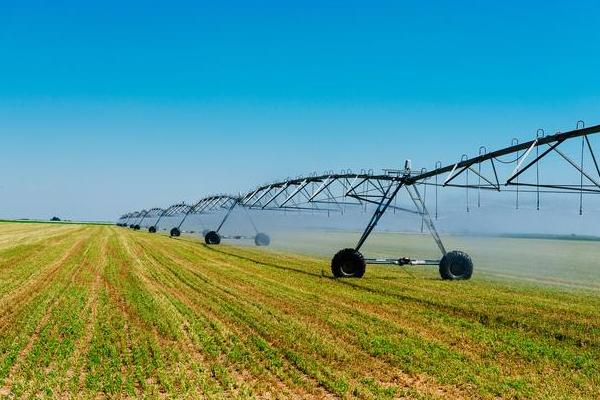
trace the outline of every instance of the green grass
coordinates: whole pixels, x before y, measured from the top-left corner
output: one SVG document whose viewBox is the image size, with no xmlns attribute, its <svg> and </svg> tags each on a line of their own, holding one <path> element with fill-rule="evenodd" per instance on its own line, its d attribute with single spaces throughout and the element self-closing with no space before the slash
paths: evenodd
<svg viewBox="0 0 600 400">
<path fill-rule="evenodd" d="M 176 239 L 109 226 L 2 224 L 0 228 L 0 396 L 23 398 L 45 397 L 287 398 L 591 398 L 600 398 L 600 296 L 595 292 L 525 284 L 491 278 L 492 261 L 485 259 L 480 263 L 483 272 L 469 282 L 443 282 L 434 269 L 415 269 L 410 273 L 390 267 L 370 267 L 362 280 L 334 280 L 328 274 L 328 259 L 289 252 L 223 245 L 211 248 L 190 238 Z M 421 239 L 405 239 L 403 247 L 413 240 L 417 251 Z"/>
</svg>

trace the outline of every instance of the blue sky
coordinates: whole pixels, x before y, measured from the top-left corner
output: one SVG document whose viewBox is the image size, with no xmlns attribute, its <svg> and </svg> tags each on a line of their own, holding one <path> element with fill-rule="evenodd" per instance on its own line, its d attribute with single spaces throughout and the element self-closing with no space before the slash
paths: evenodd
<svg viewBox="0 0 600 400">
<path fill-rule="evenodd" d="M 464 152 L 474 154 L 482 143 L 490 148 L 507 145 L 512 137 L 529 139 L 540 126 L 550 131 L 572 128 L 579 118 L 590 124 L 600 123 L 600 5 L 596 2 L 428 2 L 310 2 L 241 1 L 207 2 L 137 2 L 23 1 L 0 0 L 0 129 L 2 152 L 0 159 L 0 217 L 46 217 L 57 215 L 80 219 L 112 219 L 122 211 L 195 199 L 211 193 L 246 190 L 272 179 L 328 169 L 397 168 L 409 157 L 415 166 L 432 167 L 436 161 L 453 162 Z"/>
</svg>

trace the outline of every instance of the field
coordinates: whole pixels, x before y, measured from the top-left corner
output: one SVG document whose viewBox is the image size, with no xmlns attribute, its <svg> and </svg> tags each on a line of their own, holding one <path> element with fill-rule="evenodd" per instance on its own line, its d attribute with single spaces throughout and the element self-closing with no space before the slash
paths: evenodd
<svg viewBox="0 0 600 400">
<path fill-rule="evenodd" d="M 552 287 L 492 279 L 494 258 L 483 259 L 480 266 L 483 272 L 468 282 L 442 282 L 434 269 L 403 271 L 385 267 L 371 267 L 361 280 L 335 280 L 328 277 L 328 258 L 274 250 L 230 246 L 208 247 L 191 238 L 176 239 L 108 226 L 92 226 L 0 223 L 0 397 L 119 398 L 125 397 L 228 398 L 570 398 L 600 398 L 600 299 L 592 281 L 583 291 L 573 287 Z"/>
<path fill-rule="evenodd" d="M 482 236 L 445 236 L 443 241 L 447 248 L 464 250 L 473 257 L 476 263 L 476 273 L 478 278 L 492 280 L 506 280 L 512 283 L 525 282 L 532 284 L 587 290 L 596 292 L 600 291 L 600 242 L 596 240 L 588 240 L 521 238 Z M 292 232 L 277 232 L 274 236 L 273 247 L 281 250 L 307 254 L 318 254 L 329 258 L 336 249 L 353 247 L 361 232 L 319 231 L 296 231 Z M 373 235 L 366 243 L 363 249 L 366 255 L 379 257 L 402 256 L 436 258 L 440 257 L 439 251 L 429 234 L 404 234 L 383 232 Z"/>
</svg>

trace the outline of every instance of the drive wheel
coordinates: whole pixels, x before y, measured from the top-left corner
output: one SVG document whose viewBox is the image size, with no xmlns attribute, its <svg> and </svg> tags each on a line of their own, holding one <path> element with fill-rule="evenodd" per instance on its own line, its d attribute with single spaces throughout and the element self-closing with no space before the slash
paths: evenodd
<svg viewBox="0 0 600 400">
<path fill-rule="evenodd" d="M 439 273 L 443 280 L 467 280 L 471 278 L 473 271 L 473 263 L 469 255 L 461 251 L 454 250 L 445 254 L 441 260 L 439 266 Z"/>
<path fill-rule="evenodd" d="M 332 274 L 337 278 L 361 278 L 365 274 L 366 268 L 365 260 L 360 252 L 352 248 L 348 248 L 339 251 L 332 259 L 331 268 Z"/>
<path fill-rule="evenodd" d="M 156 233 L 157 231 L 156 227 L 155 226 L 151 226 L 151 228 L 150 226 L 148 230 L 149 232 L 150 233 Z"/>
<path fill-rule="evenodd" d="M 219 234 L 215 231 L 209 231 L 205 236 L 205 243 L 211 245 L 216 245 L 220 244 L 221 240 L 221 238 Z"/>
<path fill-rule="evenodd" d="M 257 246 L 269 246 L 270 242 L 270 238 L 267 234 L 263 233 L 257 233 L 254 239 L 256 247 Z"/>
<path fill-rule="evenodd" d="M 171 229 L 170 234 L 171 237 L 179 237 L 181 234 L 181 232 L 179 228 L 175 227 Z"/>
<path fill-rule="evenodd" d="M 133 229 L 136 230 L 140 230 L 140 225 L 134 225 Z"/>
</svg>

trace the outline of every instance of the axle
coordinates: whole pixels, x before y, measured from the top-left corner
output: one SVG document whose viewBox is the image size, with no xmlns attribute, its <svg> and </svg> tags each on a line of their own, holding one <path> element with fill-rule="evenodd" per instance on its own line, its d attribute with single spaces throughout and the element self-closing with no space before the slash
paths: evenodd
<svg viewBox="0 0 600 400">
<path fill-rule="evenodd" d="M 406 257 L 396 259 L 394 258 L 365 258 L 365 264 L 382 265 L 396 265 L 400 266 L 407 265 L 433 265 L 438 266 L 440 262 L 440 259 L 434 260 L 429 259 L 423 260 L 406 258 Z"/>
</svg>

